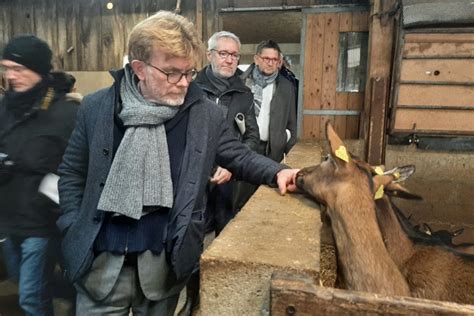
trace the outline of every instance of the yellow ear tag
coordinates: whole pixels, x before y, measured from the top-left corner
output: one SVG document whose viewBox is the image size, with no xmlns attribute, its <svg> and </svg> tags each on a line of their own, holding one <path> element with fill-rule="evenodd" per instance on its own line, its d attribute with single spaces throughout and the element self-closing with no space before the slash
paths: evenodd
<svg viewBox="0 0 474 316">
<path fill-rule="evenodd" d="M 395 180 L 401 179 L 400 178 L 401 176 L 399 172 L 395 172 L 394 174 L 393 172 L 393 176 Z"/>
<path fill-rule="evenodd" d="M 381 185 L 376 192 L 375 195 L 374 199 L 377 200 L 377 199 L 381 199 L 383 197 L 384 193 L 384 187 L 385 186 Z"/>
<path fill-rule="evenodd" d="M 335 152 L 336 157 L 337 157 L 346 162 L 349 162 L 349 157 L 346 148 L 344 146 L 340 146 Z"/>
<path fill-rule="evenodd" d="M 382 167 L 378 166 L 374 168 L 374 172 L 378 175 L 383 175 L 384 171 L 383 171 Z"/>
</svg>

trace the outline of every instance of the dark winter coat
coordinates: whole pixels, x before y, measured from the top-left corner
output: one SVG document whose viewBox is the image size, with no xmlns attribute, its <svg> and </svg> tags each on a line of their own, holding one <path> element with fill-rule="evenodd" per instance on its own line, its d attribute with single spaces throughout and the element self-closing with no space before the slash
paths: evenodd
<svg viewBox="0 0 474 316">
<path fill-rule="evenodd" d="M 58 206 L 38 192 L 39 185 L 44 176 L 49 173 L 56 173 L 70 135 L 74 127 L 75 117 L 79 103 L 65 98 L 64 83 L 49 76 L 30 91 L 34 91 L 32 102 L 21 103 L 21 106 L 13 105 L 6 96 L 0 101 L 0 152 L 8 155 L 9 159 L 14 165 L 8 173 L 2 173 L 0 181 L 0 233 L 28 237 L 47 237 L 57 234 L 55 222 L 58 216 Z"/>
<path fill-rule="evenodd" d="M 253 107 L 253 95 L 250 90 L 237 75 L 237 74 L 229 79 L 231 83 L 230 87 L 225 91 L 221 93 L 215 88 L 206 75 L 206 69 L 211 66 L 208 65 L 198 73 L 195 83 L 197 83 L 200 88 L 204 90 L 210 100 L 221 106 L 226 106 L 228 110 L 227 115 L 227 122 L 233 127 L 234 133 L 243 143 L 253 150 L 255 150 L 260 140 L 259 135 L 259 130 Z M 238 113 L 242 113 L 245 118 L 245 134 L 242 135 L 235 121 L 235 118 Z"/>
<path fill-rule="evenodd" d="M 222 112 L 214 103 L 207 99 L 201 89 L 191 82 L 183 107 L 189 111 L 189 115 L 184 152 L 175 200 L 168 219 L 164 246 L 167 253 L 167 258 L 178 280 L 182 280 L 189 276 L 196 265 L 202 251 L 204 232 L 203 212 L 206 205 L 205 191 L 214 162 L 228 169 L 239 178 L 254 183 L 275 184 L 275 174 L 284 167 L 251 151 L 236 138 L 224 118 Z M 78 113 L 77 122 L 59 169 L 60 176 L 59 187 L 62 214 L 57 223 L 64 236 L 62 247 L 66 273 L 72 281 L 76 281 L 88 271 L 94 258 L 93 245 L 104 219 L 97 207 L 102 190 L 112 163 L 114 118 L 114 114 L 118 101 L 117 83 L 110 88 L 102 90 L 85 97 Z"/>
</svg>

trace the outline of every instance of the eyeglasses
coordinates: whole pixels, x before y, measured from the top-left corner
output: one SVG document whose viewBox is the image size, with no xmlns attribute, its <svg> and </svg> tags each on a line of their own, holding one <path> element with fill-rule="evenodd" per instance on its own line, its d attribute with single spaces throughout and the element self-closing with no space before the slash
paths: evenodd
<svg viewBox="0 0 474 316">
<path fill-rule="evenodd" d="M 256 55 L 260 58 L 266 63 L 268 64 L 273 63 L 277 63 L 279 60 L 279 58 L 275 58 L 263 57 L 260 55 Z"/>
<path fill-rule="evenodd" d="M 11 71 L 16 73 L 20 73 L 26 70 L 27 68 L 23 66 L 8 66 L 0 65 L 0 72 L 2 73 L 6 73 L 7 71 Z"/>
<path fill-rule="evenodd" d="M 210 49 L 212 50 L 210 51 L 215 51 L 221 59 L 226 59 L 230 56 L 233 61 L 237 61 L 240 59 L 240 55 L 236 53 L 231 53 L 227 51 L 223 50 Z"/>
<path fill-rule="evenodd" d="M 187 72 L 181 73 L 183 72 L 167 72 L 155 66 L 145 62 L 146 65 L 150 66 L 165 75 L 166 75 L 168 83 L 175 84 L 179 82 L 184 76 L 188 83 L 195 79 L 197 75 L 197 70 L 193 69 Z"/>
</svg>

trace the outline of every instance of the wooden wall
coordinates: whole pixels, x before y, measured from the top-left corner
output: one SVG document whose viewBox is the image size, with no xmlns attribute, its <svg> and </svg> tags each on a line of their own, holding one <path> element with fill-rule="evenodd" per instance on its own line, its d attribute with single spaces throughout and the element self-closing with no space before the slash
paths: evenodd
<svg viewBox="0 0 474 316">
<path fill-rule="evenodd" d="M 399 71 L 399 77 L 395 84 L 394 103 L 391 128 L 393 133 L 444 134 L 455 134 L 474 135 L 474 76 L 474 33 L 431 33 L 414 33 L 404 34 L 400 53 L 401 61 Z"/>
<path fill-rule="evenodd" d="M 67 71 L 102 71 L 122 66 L 122 58 L 126 51 L 126 43 L 129 31 L 136 23 L 159 10 L 167 10 L 174 11 L 178 0 L 0 0 L 0 48 L 14 35 L 27 33 L 36 35 L 46 40 L 52 47 L 54 54 L 54 65 L 56 69 L 63 69 Z M 307 6 L 323 4 L 356 3 L 361 0 L 181 0 L 181 14 L 194 22 L 204 41 L 215 32 L 222 29 L 221 9 L 229 8 L 245 8 L 287 6 Z M 107 10 L 106 5 L 110 1 L 115 5 L 112 10 Z"/>
<path fill-rule="evenodd" d="M 159 10 L 174 10 L 176 6 L 176 0 L 110 0 L 115 5 L 111 11 L 106 8 L 107 0 L 0 0 L 0 45 L 2 46 L 14 35 L 27 33 L 36 35 L 49 43 L 54 53 L 54 69 L 63 69 L 69 71 L 99 71 L 122 67 L 122 58 L 126 52 L 126 44 L 129 31 L 138 22 Z M 196 6 L 196 1 L 182 1 L 182 14 L 194 21 Z"/>
</svg>

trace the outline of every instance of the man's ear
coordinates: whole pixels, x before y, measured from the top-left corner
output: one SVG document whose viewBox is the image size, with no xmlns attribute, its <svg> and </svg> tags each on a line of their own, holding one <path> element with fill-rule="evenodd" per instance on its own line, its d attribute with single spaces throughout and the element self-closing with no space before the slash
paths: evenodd
<svg viewBox="0 0 474 316">
<path fill-rule="evenodd" d="M 254 63 L 257 64 L 257 57 L 258 59 L 257 54 L 255 54 L 253 60 L 254 58 Z"/>
<path fill-rule="evenodd" d="M 206 53 L 207 60 L 210 62 L 211 62 L 211 57 L 212 51 L 208 50 Z"/>
<path fill-rule="evenodd" d="M 146 70 L 146 64 L 142 61 L 136 60 L 132 60 L 130 63 L 131 66 L 135 74 L 136 74 L 140 81 L 142 81 L 146 78 L 145 74 Z"/>
</svg>

